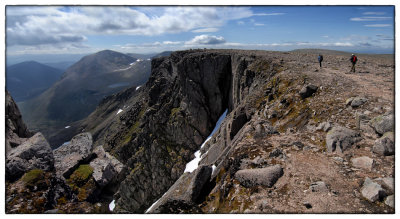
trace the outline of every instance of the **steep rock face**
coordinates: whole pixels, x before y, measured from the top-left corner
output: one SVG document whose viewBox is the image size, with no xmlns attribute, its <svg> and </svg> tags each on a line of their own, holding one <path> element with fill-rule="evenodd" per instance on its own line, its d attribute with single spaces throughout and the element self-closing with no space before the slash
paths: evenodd
<svg viewBox="0 0 400 219">
<path fill-rule="evenodd" d="M 6 141 L 6 153 L 12 148 L 17 146 L 21 144 L 23 141 L 32 136 L 32 133 L 28 130 L 26 125 L 25 124 L 22 119 L 22 117 L 17 105 L 16 104 L 11 96 L 7 90 L 6 89 L 5 104 L 5 117 L 6 129 L 5 127 L 6 135 L 5 139 Z"/>
<path fill-rule="evenodd" d="M 116 195 L 116 212 L 143 212 L 169 188 L 178 178 L 182 174 L 186 164 L 193 158 L 193 152 L 199 149 L 199 147 L 212 130 L 219 116 L 226 110 L 235 112 L 229 128 L 229 142 L 247 121 L 251 113 L 247 106 L 242 105 L 240 109 L 235 109 L 254 88 L 255 69 L 251 69 L 251 65 L 256 59 L 256 55 L 226 51 L 211 51 L 196 50 L 171 53 L 170 57 L 157 58 L 152 60 L 152 74 L 146 86 L 140 89 L 138 93 L 124 103 L 127 107 L 114 121 L 104 126 L 106 131 L 96 130 L 103 134 L 105 150 L 110 152 L 126 165 L 127 176 L 121 184 L 119 191 Z M 265 67 L 274 70 L 278 64 L 271 65 L 271 60 L 263 60 Z"/>
</svg>

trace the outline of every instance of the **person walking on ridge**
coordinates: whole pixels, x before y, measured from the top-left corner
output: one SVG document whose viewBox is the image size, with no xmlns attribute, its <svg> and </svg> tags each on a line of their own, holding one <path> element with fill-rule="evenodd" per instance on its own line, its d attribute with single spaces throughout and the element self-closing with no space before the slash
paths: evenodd
<svg viewBox="0 0 400 219">
<path fill-rule="evenodd" d="M 320 68 L 322 68 L 322 64 L 321 64 L 323 60 L 323 56 L 320 54 L 319 53 L 318 59 L 320 66 Z"/>
<path fill-rule="evenodd" d="M 355 72 L 355 65 L 357 61 L 357 58 L 353 53 L 350 59 L 351 63 L 352 63 L 352 67 L 350 72 Z"/>
</svg>

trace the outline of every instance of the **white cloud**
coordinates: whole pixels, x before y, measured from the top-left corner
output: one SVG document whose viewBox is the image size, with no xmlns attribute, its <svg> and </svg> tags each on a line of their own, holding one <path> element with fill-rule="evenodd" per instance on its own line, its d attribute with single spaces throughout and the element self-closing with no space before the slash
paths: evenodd
<svg viewBox="0 0 400 219">
<path fill-rule="evenodd" d="M 243 21 L 238 21 L 237 24 L 240 25 L 244 25 L 246 23 Z"/>
<path fill-rule="evenodd" d="M 191 31 L 196 33 L 207 32 L 216 32 L 220 29 L 216 28 L 201 28 L 203 29 L 198 29 Z"/>
<path fill-rule="evenodd" d="M 393 18 L 391 17 L 356 17 L 354 18 L 350 18 L 351 21 L 378 21 L 389 20 Z"/>
<path fill-rule="evenodd" d="M 328 35 L 324 35 L 321 37 L 325 38 L 329 38 L 329 36 Z"/>
<path fill-rule="evenodd" d="M 254 23 L 254 26 L 264 26 L 264 24 L 262 23 Z"/>
<path fill-rule="evenodd" d="M 220 36 L 201 35 L 198 36 L 195 36 L 193 39 L 186 42 L 184 43 L 187 45 L 211 45 L 222 44 L 226 42 L 226 40 L 221 36 Z"/>
<path fill-rule="evenodd" d="M 249 7 L 167 7 L 157 11 L 157 15 L 148 15 L 144 12 L 133 8 L 119 6 L 107 7 L 58 7 L 36 6 L 29 7 L 11 6 L 7 6 L 6 14 L 7 18 L 7 45 L 24 45 L 53 44 L 71 42 L 75 43 L 85 41 L 87 35 L 119 34 L 152 36 L 167 33 L 176 33 L 185 32 L 193 30 L 200 32 L 207 32 L 216 31 L 218 27 L 223 26 L 227 21 L 251 17 L 253 14 Z"/>
<path fill-rule="evenodd" d="M 386 13 L 384 12 L 365 12 L 362 14 L 367 15 L 383 15 Z"/>
<path fill-rule="evenodd" d="M 389 24 L 371 24 L 369 25 L 365 25 L 363 26 L 370 27 L 389 27 L 393 25 Z"/>
</svg>

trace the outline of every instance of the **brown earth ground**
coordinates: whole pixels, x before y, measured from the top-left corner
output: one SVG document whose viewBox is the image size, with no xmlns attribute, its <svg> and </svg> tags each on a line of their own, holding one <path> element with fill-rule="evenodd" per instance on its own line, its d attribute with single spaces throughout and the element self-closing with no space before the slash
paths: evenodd
<svg viewBox="0 0 400 219">
<path fill-rule="evenodd" d="M 284 170 L 284 174 L 272 188 L 260 186 L 249 188 L 242 187 L 234 178 L 226 177 L 218 182 L 217 177 L 217 188 L 230 188 L 228 192 L 223 195 L 215 189 L 211 193 L 201 205 L 203 211 L 211 213 L 394 213 L 394 209 L 386 205 L 381 200 L 371 204 L 359 193 L 366 177 L 373 179 L 379 177 L 394 177 L 394 156 L 381 156 L 372 152 L 373 143 L 379 136 L 367 125 L 361 125 L 361 135 L 363 139 L 343 154 L 327 153 L 325 142 L 326 132 L 314 130 L 321 123 L 327 121 L 334 125 L 339 125 L 356 130 L 356 113 L 362 113 L 372 118 L 394 109 L 394 66 L 393 57 L 368 55 L 359 55 L 355 73 L 350 73 L 351 64 L 349 60 L 349 55 L 324 55 L 324 61 L 321 69 L 317 61 L 318 54 L 296 53 L 289 53 L 273 54 L 283 62 L 284 69 L 273 78 L 279 78 L 279 90 L 283 90 L 278 96 L 276 101 L 293 98 L 293 103 L 287 108 L 283 108 L 272 101 L 266 104 L 260 103 L 259 111 L 260 118 L 267 119 L 263 111 L 265 107 L 275 109 L 283 115 L 280 119 L 269 119 L 281 135 L 271 135 L 260 139 L 254 136 L 254 132 L 247 133 L 235 147 L 232 159 L 244 154 L 251 159 L 258 157 L 263 158 L 270 164 L 280 163 Z M 354 168 L 351 163 L 351 158 L 367 156 L 375 160 L 375 165 L 371 171 Z M 319 87 L 318 92 L 302 103 L 296 102 L 299 98 L 297 94 L 304 84 L 312 84 Z M 358 96 L 367 97 L 368 103 L 354 109 L 346 105 L 346 99 Z M 322 192 L 312 192 L 309 184 L 322 180 L 327 185 L 328 191 Z M 283 150 L 283 158 L 268 158 L 269 152 L 276 148 Z M 306 124 L 301 123 L 307 119 L 301 117 L 303 110 L 310 110 L 311 117 Z M 293 143 L 300 141 L 306 146 L 301 149 L 293 147 Z M 341 156 L 342 160 L 336 158 Z"/>
</svg>

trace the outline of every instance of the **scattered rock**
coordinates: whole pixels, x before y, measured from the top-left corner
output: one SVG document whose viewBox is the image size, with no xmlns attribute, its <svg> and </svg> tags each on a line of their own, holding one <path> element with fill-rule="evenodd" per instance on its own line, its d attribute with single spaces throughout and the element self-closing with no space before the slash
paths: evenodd
<svg viewBox="0 0 400 219">
<path fill-rule="evenodd" d="M 381 115 L 374 118 L 370 121 L 370 125 L 374 128 L 376 132 L 382 135 L 387 132 L 393 132 L 394 130 L 394 115 L 392 114 L 388 114 L 386 115 Z"/>
<path fill-rule="evenodd" d="M 283 154 L 281 149 L 278 148 L 274 149 L 271 153 L 270 151 L 269 158 L 275 157 L 278 157 L 282 155 Z"/>
<path fill-rule="evenodd" d="M 375 153 L 386 156 L 394 155 L 395 153 L 394 137 L 394 133 L 392 132 L 387 132 L 380 138 L 376 140 L 374 145 L 372 149 Z"/>
<path fill-rule="evenodd" d="M 240 170 L 236 172 L 235 177 L 242 185 L 246 187 L 250 187 L 258 185 L 263 185 L 268 187 L 272 187 L 276 182 L 283 174 L 283 168 L 279 165 L 275 165 L 269 167 L 256 169 L 252 169 Z"/>
<path fill-rule="evenodd" d="M 351 147 L 354 143 L 361 141 L 360 133 L 356 131 L 343 127 L 337 126 L 339 127 L 335 127 L 327 133 L 326 138 L 326 142 L 327 150 L 330 154 L 331 153 L 336 151 L 342 153 L 347 149 Z"/>
<path fill-rule="evenodd" d="M 394 202 L 394 195 L 391 195 L 387 197 L 385 201 L 385 204 L 393 208 L 395 207 Z"/>
<path fill-rule="evenodd" d="M 323 181 L 317 181 L 319 182 L 315 182 L 310 185 L 309 189 L 313 192 L 328 192 L 328 189 L 326 185 Z"/>
<path fill-rule="evenodd" d="M 375 161 L 369 157 L 363 156 L 364 157 L 360 157 L 351 159 L 352 165 L 357 168 L 365 169 L 371 171 L 374 165 L 375 165 Z"/>
<path fill-rule="evenodd" d="M 311 96 L 316 92 L 317 92 L 318 88 L 317 86 L 313 85 L 309 84 L 311 85 L 308 85 L 304 87 L 300 90 L 299 94 L 303 100 L 304 99 L 307 98 Z"/>
<path fill-rule="evenodd" d="M 297 141 L 292 143 L 295 148 L 301 150 L 304 146 L 305 145 L 301 142 Z"/>
<path fill-rule="evenodd" d="M 54 167 L 54 159 L 52 150 L 50 146 L 44 137 L 40 132 L 37 133 L 22 144 L 15 148 L 7 155 L 6 162 L 6 180 L 14 180 L 20 177 L 25 173 L 30 170 L 35 169 L 40 169 L 46 171 L 51 171 Z"/>
<path fill-rule="evenodd" d="M 378 200 L 382 200 L 386 195 L 385 191 L 384 191 L 380 185 L 374 182 L 369 178 L 367 177 L 364 182 L 362 189 L 361 187 L 361 192 L 362 196 L 371 202 L 374 202 Z"/>
</svg>

